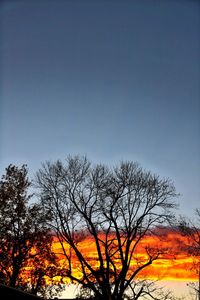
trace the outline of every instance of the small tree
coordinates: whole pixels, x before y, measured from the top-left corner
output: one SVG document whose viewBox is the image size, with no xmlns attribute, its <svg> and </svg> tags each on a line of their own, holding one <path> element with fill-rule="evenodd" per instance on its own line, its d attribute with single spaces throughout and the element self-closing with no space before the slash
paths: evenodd
<svg viewBox="0 0 200 300">
<path fill-rule="evenodd" d="M 193 257 L 193 268 L 195 271 L 197 275 L 198 279 L 197 283 L 193 282 L 189 283 L 188 285 L 196 295 L 198 300 L 200 300 L 200 209 L 196 209 L 196 215 L 197 217 L 195 221 L 189 219 L 184 217 L 181 218 L 179 225 L 179 229 L 183 235 L 187 237 L 187 241 L 185 245 L 184 246 L 187 250 L 188 254 Z"/>
<path fill-rule="evenodd" d="M 45 217 L 41 208 L 38 204 L 28 205 L 32 195 L 28 195 L 28 190 L 31 184 L 27 176 L 27 168 L 24 164 L 21 168 L 11 165 L 10 164 L 6 170 L 6 174 L 2 176 L 2 180 L 0 182 L 0 266 L 1 280 L 7 285 L 28 290 L 35 294 L 43 292 L 44 280 L 44 276 L 51 278 L 53 278 L 53 274 L 48 271 L 47 262 L 52 266 L 55 266 L 56 258 L 51 250 L 52 236 L 46 225 Z"/>
<path fill-rule="evenodd" d="M 154 260 L 158 259 L 162 253 L 160 249 L 153 249 L 145 245 L 145 257 L 139 257 L 137 250 L 143 239 L 148 234 L 154 234 L 156 227 L 164 224 L 173 218 L 171 210 L 176 206 L 172 199 L 176 196 L 174 185 L 167 179 L 162 179 L 143 170 L 134 162 L 123 162 L 115 168 L 109 168 L 103 165 L 94 166 L 84 157 L 68 157 L 65 165 L 59 161 L 52 163 L 48 162 L 44 164 L 37 174 L 36 182 L 41 192 L 41 202 L 45 211 L 51 217 L 51 222 L 48 223 L 57 234 L 61 244 L 66 260 L 67 271 L 66 275 L 74 282 L 81 284 L 82 288 L 91 290 L 97 299 L 122 300 L 126 295 L 129 289 L 129 299 L 140 299 L 143 295 L 147 298 L 152 296 L 150 285 L 144 283 L 139 287 L 138 281 L 143 270 L 152 264 Z M 81 249 L 81 242 L 87 235 L 95 244 L 97 258 L 90 259 Z M 165 299 L 161 296 L 153 299 Z"/>
</svg>

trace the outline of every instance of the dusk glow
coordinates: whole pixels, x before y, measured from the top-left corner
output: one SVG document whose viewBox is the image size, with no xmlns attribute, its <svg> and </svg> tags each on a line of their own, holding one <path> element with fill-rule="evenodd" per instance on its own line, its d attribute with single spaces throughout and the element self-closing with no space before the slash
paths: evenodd
<svg viewBox="0 0 200 300">
<path fill-rule="evenodd" d="M 176 280 L 187 281 L 193 281 L 197 280 L 198 275 L 194 269 L 194 260 L 187 251 L 185 246 L 188 245 L 188 238 L 181 235 L 181 234 L 167 230 L 168 231 L 164 230 L 165 234 L 165 238 L 161 242 L 159 238 L 151 237 L 145 237 L 142 243 L 144 245 L 137 248 L 137 259 L 145 260 L 146 256 L 145 249 L 143 249 L 147 246 L 153 248 L 158 248 L 161 250 L 168 249 L 166 253 L 158 260 L 154 261 L 152 265 L 143 270 L 138 279 L 169 280 L 178 281 Z M 81 250 L 87 258 L 93 265 L 98 267 L 99 265 L 95 242 L 89 237 L 87 237 L 80 242 L 79 246 Z M 59 241 L 54 237 L 53 249 L 60 259 L 61 265 L 65 260 L 62 255 L 62 250 Z M 73 266 L 73 272 L 79 273 L 80 277 L 83 275 L 79 272 L 79 264 L 74 257 Z M 130 272 L 133 270 L 136 263 L 136 261 L 132 260 Z M 67 245 L 65 243 L 66 249 L 68 249 Z M 67 278 L 65 282 L 68 282 Z M 120 270 L 120 264 L 119 267 Z"/>
</svg>

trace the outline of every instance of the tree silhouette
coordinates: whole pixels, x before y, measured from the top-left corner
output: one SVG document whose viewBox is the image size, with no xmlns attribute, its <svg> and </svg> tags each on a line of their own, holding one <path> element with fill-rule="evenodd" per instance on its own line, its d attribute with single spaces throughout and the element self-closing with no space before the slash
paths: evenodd
<svg viewBox="0 0 200 300">
<path fill-rule="evenodd" d="M 184 217 L 182 217 L 179 223 L 179 227 L 178 227 L 182 234 L 187 237 L 187 241 L 184 246 L 186 248 L 187 252 L 193 259 L 193 268 L 197 274 L 198 280 L 197 282 L 190 282 L 188 285 L 193 291 L 195 295 L 196 295 L 198 300 L 200 300 L 200 209 L 197 208 L 195 211 L 196 213 L 196 220 L 192 220 Z"/>
<path fill-rule="evenodd" d="M 176 196 L 174 185 L 167 179 L 162 179 L 143 170 L 137 163 L 129 162 L 123 162 L 118 166 L 112 168 L 102 165 L 93 165 L 84 157 L 77 156 L 73 157 L 68 156 L 65 166 L 60 160 L 54 163 L 46 162 L 37 173 L 36 181 L 41 193 L 41 201 L 44 210 L 52 220 L 48 223 L 57 234 L 64 253 L 68 270 L 66 274 L 72 281 L 81 284 L 82 288 L 91 291 L 97 299 L 120 300 L 126 296 L 130 299 L 138 299 L 144 296 L 149 297 L 154 296 L 149 284 L 138 280 L 142 271 L 150 265 L 164 253 L 159 249 L 152 248 L 148 245 L 144 245 L 145 257 L 139 256 L 137 250 L 146 235 L 153 235 L 156 227 L 164 224 L 173 218 L 172 211 L 176 206 L 172 199 Z M 95 244 L 97 258 L 88 257 L 81 247 L 81 242 L 87 235 Z M 165 295 L 159 295 L 152 299 L 170 299 Z"/>
<path fill-rule="evenodd" d="M 44 289 L 44 276 L 50 279 L 49 280 L 53 278 L 52 269 L 51 271 L 48 265 L 54 266 L 56 262 L 55 254 L 51 251 L 52 235 L 46 225 L 46 217 L 38 204 L 28 204 L 33 195 L 28 195 L 28 190 L 31 184 L 27 176 L 27 167 L 24 165 L 20 168 L 13 165 L 9 165 L 0 182 L 0 267 L 1 281 L 5 284 L 9 286 L 31 291 L 34 294 L 40 293 L 45 294 L 47 290 Z"/>
</svg>

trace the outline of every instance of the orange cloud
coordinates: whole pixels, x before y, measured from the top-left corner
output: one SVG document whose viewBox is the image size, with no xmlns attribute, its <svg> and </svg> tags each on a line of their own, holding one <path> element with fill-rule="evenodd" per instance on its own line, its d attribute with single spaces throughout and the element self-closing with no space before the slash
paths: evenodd
<svg viewBox="0 0 200 300">
<path fill-rule="evenodd" d="M 193 259 L 187 251 L 188 239 L 177 232 L 166 228 L 157 232 L 157 236 L 147 235 L 137 247 L 136 251 L 137 253 L 137 259 L 143 260 L 147 259 L 147 255 L 145 251 L 145 247 L 158 248 L 161 250 L 167 249 L 165 255 L 160 258 L 156 260 L 149 266 L 142 271 L 139 278 L 153 279 L 174 280 L 186 280 L 190 281 L 197 280 L 197 275 L 193 267 Z M 97 254 L 95 241 L 90 236 L 86 236 L 83 240 L 79 242 L 79 248 L 84 255 L 87 259 L 92 265 L 98 267 L 99 263 Z M 53 250 L 58 256 L 61 262 L 64 263 L 65 261 L 59 241 L 55 237 L 53 245 Z M 81 272 L 79 267 L 79 263 L 74 256 L 72 267 L 74 274 L 81 276 Z M 132 259 L 131 264 L 130 272 L 136 268 L 136 261 Z M 66 243 L 65 245 L 66 249 L 70 249 L 69 248 Z M 101 239 L 104 238 L 102 233 Z M 120 262 L 118 266 L 120 270 Z"/>
</svg>

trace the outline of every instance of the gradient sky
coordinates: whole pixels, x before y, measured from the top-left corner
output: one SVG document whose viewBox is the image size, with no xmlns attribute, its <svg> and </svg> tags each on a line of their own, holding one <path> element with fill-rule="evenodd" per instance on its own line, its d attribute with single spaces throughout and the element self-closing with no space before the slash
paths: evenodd
<svg viewBox="0 0 200 300">
<path fill-rule="evenodd" d="M 177 190 L 181 195 L 178 200 L 180 207 L 179 213 L 192 216 L 194 208 L 199 207 L 200 189 L 200 26 L 200 1 L 168 0 L 106 0 L 71 0 L 10 1 L 0 1 L 0 20 L 1 24 L 0 49 L 0 74 L 1 78 L 0 107 L 0 176 L 9 163 L 20 165 L 27 162 L 31 177 L 45 160 L 63 159 L 69 154 L 85 154 L 94 162 L 100 162 L 112 165 L 123 159 L 137 161 L 146 169 L 173 180 Z"/>
</svg>

